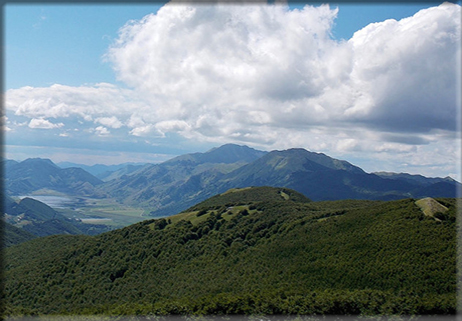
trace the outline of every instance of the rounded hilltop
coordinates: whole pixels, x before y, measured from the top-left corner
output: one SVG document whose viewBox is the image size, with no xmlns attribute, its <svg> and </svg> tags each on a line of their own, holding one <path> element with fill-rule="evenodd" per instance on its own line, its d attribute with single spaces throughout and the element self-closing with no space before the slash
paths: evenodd
<svg viewBox="0 0 462 321">
<path fill-rule="evenodd" d="M 288 201 L 306 203 L 312 201 L 302 194 L 292 189 L 276 187 L 263 186 L 261 187 L 255 187 L 233 188 L 221 194 L 212 197 L 202 202 L 195 205 L 187 210 L 187 212 L 212 207 L 230 205 L 247 205 L 252 203 L 278 201 Z"/>
</svg>

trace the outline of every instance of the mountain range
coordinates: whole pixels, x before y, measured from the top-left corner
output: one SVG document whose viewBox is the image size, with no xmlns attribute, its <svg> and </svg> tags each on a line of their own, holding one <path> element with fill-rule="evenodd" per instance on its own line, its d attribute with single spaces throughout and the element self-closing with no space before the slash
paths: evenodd
<svg viewBox="0 0 462 321">
<path fill-rule="evenodd" d="M 179 156 L 160 164 L 130 165 L 105 174 L 105 182 L 80 168 L 60 168 L 49 160 L 39 159 L 29 159 L 20 163 L 12 161 L 5 162 L 6 175 L 5 188 L 10 195 L 30 193 L 42 189 L 50 189 L 60 192 L 93 197 L 112 197 L 125 204 L 149 208 L 152 216 L 168 216 L 183 210 L 216 194 L 220 194 L 229 189 L 251 186 L 279 186 L 294 189 L 314 201 L 347 199 L 392 200 L 407 198 L 438 197 L 455 197 L 462 184 L 450 178 L 429 178 L 419 175 L 401 174 L 380 172 L 368 173 L 344 160 L 338 160 L 321 153 L 312 152 L 299 148 L 277 151 L 266 152 L 243 146 L 227 144 L 204 153 L 194 153 Z"/>
<path fill-rule="evenodd" d="M 61 168 L 48 159 L 32 158 L 19 162 L 8 160 L 3 163 L 5 177 L 4 184 L 7 194 L 12 195 L 24 195 L 45 190 L 57 191 L 61 193 L 86 196 L 99 197 L 105 197 L 104 193 L 95 187 L 103 183 L 102 181 L 81 168 L 76 167 L 68 168 Z"/>
<path fill-rule="evenodd" d="M 455 197 L 461 184 L 450 178 L 426 178 L 422 176 L 403 174 L 388 175 L 368 173 L 346 161 L 334 159 L 324 154 L 311 152 L 304 149 L 292 149 L 280 151 L 263 152 L 244 146 L 228 144 L 204 153 L 183 155 L 161 164 L 148 165 L 139 170 L 105 183 L 101 186 L 107 193 L 128 204 L 141 204 L 152 208 L 153 215 L 163 216 L 180 211 L 201 201 L 232 188 L 252 186 L 281 186 L 293 189 L 316 201 L 323 200 L 356 199 L 389 200 L 413 197 Z"/>
<path fill-rule="evenodd" d="M 60 162 L 56 164 L 62 168 L 70 168 L 74 167 L 81 168 L 103 181 L 107 181 L 113 179 L 112 174 L 116 172 L 121 172 L 127 174 L 136 170 L 142 167 L 146 163 L 125 163 L 113 165 L 106 165 L 102 164 L 88 165 L 69 162 Z"/>
</svg>

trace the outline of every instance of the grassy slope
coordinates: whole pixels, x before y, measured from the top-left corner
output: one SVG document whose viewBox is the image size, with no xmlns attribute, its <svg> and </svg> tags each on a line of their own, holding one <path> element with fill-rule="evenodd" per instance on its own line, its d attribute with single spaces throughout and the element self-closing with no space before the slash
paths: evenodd
<svg viewBox="0 0 462 321">
<path fill-rule="evenodd" d="M 421 208 L 422 211 L 425 215 L 433 217 L 437 213 L 444 213 L 449 209 L 443 205 L 432 198 L 428 197 L 419 200 L 414 203 Z"/>
<path fill-rule="evenodd" d="M 6 288 L 7 307 L 13 313 L 105 313 L 109 314 L 186 313 L 325 313 L 355 314 L 360 313 L 454 313 L 456 306 L 456 247 L 455 200 L 445 199 L 444 204 L 449 209 L 441 223 L 425 216 L 412 200 L 387 202 L 369 201 L 349 201 L 304 203 L 277 201 L 254 204 L 250 213 L 240 211 L 250 205 L 241 205 L 235 212 L 219 214 L 215 208 L 198 217 L 197 212 L 183 213 L 183 217 L 193 220 L 194 224 L 186 220 L 151 220 L 93 237 L 53 236 L 7 249 Z"/>
</svg>

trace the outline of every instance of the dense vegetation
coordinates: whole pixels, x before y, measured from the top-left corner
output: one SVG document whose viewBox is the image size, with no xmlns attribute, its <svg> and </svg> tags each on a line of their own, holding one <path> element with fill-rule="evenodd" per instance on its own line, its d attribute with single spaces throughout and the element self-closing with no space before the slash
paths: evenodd
<svg viewBox="0 0 462 321">
<path fill-rule="evenodd" d="M 20 228 L 14 226 L 8 223 L 4 222 L 3 225 L 3 230 L 0 231 L 0 235 L 2 235 L 3 239 L 3 243 L 2 241 L 3 246 L 7 247 L 27 241 L 36 238 L 36 236 Z"/>
<path fill-rule="evenodd" d="M 254 187 L 231 189 L 224 193 L 212 197 L 196 205 L 184 212 L 210 208 L 218 206 L 237 205 L 250 204 L 254 202 L 265 202 L 289 200 L 295 202 L 301 202 L 303 203 L 311 201 L 307 197 L 293 190 L 285 188 L 274 188 L 266 186 L 261 187 Z"/>
<path fill-rule="evenodd" d="M 423 214 L 413 199 L 394 201 L 366 201 L 296 202 L 287 197 L 261 202 L 247 194 L 253 189 L 244 189 L 217 197 L 209 207 L 202 205 L 170 219 L 149 220 L 120 229 L 95 236 L 53 236 L 37 239 L 8 248 L 6 252 L 4 300 L 8 314 L 103 314 L 110 315 L 133 314 L 337 314 L 454 314 L 457 308 L 456 245 L 456 199 L 437 199 L 450 210 L 439 215 L 439 221 Z M 229 204 L 230 199 L 240 192 L 246 192 L 249 201 Z M 290 190 L 273 189 L 274 195 L 292 195 Z"/>
</svg>

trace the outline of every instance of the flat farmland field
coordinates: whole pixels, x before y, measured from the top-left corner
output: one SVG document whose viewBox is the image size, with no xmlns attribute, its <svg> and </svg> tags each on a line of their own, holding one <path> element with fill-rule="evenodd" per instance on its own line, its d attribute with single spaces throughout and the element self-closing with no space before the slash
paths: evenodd
<svg viewBox="0 0 462 321">
<path fill-rule="evenodd" d="M 78 207 L 57 209 L 59 212 L 69 218 L 80 219 L 83 223 L 107 225 L 116 228 L 118 228 L 133 224 L 147 219 L 151 219 L 153 217 L 148 216 L 149 211 L 144 209 L 122 205 L 111 199 L 85 199 L 85 202 L 79 203 Z"/>
</svg>

